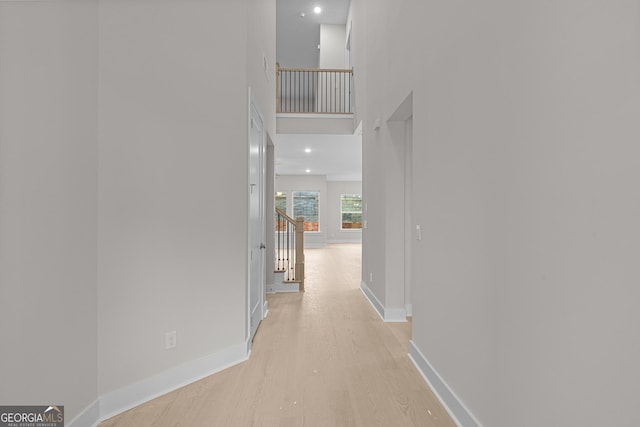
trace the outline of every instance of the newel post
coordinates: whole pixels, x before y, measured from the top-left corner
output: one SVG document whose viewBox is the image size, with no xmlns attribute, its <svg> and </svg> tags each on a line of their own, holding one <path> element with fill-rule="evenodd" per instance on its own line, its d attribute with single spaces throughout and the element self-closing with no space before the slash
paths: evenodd
<svg viewBox="0 0 640 427">
<path fill-rule="evenodd" d="M 295 232 L 296 235 L 295 240 L 295 248 L 296 252 L 295 259 L 295 268 L 296 280 L 300 280 L 300 291 L 303 292 L 304 290 L 304 280 L 305 276 L 304 265 L 305 261 L 304 256 L 304 217 L 296 217 Z"/>
</svg>

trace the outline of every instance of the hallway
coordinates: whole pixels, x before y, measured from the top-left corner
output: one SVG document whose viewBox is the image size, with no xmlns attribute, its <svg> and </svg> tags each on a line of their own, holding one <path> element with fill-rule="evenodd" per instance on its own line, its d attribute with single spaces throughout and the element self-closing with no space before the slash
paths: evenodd
<svg viewBox="0 0 640 427">
<path fill-rule="evenodd" d="M 383 323 L 359 290 L 361 257 L 361 246 L 356 244 L 341 244 L 306 250 L 306 293 L 268 295 L 269 313 L 257 332 L 250 360 L 161 397 L 102 423 L 99 427 L 184 426 L 262 426 L 266 427 L 321 426 L 408 426 L 441 427 L 454 425 L 433 395 L 407 356 L 411 323 Z"/>
</svg>

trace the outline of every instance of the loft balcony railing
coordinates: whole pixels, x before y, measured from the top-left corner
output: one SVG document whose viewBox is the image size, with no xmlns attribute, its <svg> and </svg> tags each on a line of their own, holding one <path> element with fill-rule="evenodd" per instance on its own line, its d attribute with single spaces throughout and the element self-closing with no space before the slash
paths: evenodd
<svg viewBox="0 0 640 427">
<path fill-rule="evenodd" d="M 352 94 L 353 84 L 353 69 L 319 69 L 281 68 L 277 63 L 276 82 L 276 108 L 278 113 L 319 114 L 353 114 Z"/>
<path fill-rule="evenodd" d="M 299 291 L 304 292 L 304 278 L 305 274 L 304 269 L 304 217 L 294 219 L 290 217 L 284 212 L 276 208 L 276 245 L 275 272 L 283 272 L 285 282 L 295 283 L 299 283 Z"/>
</svg>

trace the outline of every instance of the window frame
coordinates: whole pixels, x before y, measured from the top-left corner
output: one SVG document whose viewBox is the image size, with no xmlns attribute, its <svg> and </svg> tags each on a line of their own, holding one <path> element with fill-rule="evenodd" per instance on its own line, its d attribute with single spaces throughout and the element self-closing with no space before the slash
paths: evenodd
<svg viewBox="0 0 640 427">
<path fill-rule="evenodd" d="M 356 194 L 350 193 L 348 194 L 341 194 L 339 203 L 340 205 L 340 231 L 350 232 L 362 230 L 363 217 L 362 204 L 362 194 Z M 353 199 L 359 199 L 360 203 L 360 211 L 344 211 L 344 202 L 346 197 Z M 359 224 L 359 227 L 344 227 L 345 222 L 344 217 L 345 214 L 360 214 L 360 222 L 352 222 L 349 224 Z"/>
<path fill-rule="evenodd" d="M 304 225 L 304 229 L 305 233 L 321 233 L 320 220 L 320 198 L 321 194 L 320 191 L 310 190 L 298 190 L 296 191 L 292 191 L 291 202 L 292 217 L 295 219 L 299 216 L 305 217 Z M 306 215 L 296 215 L 296 198 L 302 196 L 295 196 L 301 193 L 307 193 L 315 194 L 316 205 L 315 206 L 315 215 L 316 221 L 307 221 Z M 315 222 L 317 229 L 308 229 L 309 226 L 306 224 L 314 224 Z"/>
</svg>

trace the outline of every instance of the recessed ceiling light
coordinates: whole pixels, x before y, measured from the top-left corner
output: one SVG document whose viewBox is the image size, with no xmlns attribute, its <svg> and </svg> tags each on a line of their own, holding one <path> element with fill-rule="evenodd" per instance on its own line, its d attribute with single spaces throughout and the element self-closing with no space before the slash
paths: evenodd
<svg viewBox="0 0 640 427">
<path fill-rule="evenodd" d="M 305 151 L 305 153 L 309 153 L 313 150 L 309 149 L 311 148 L 307 148 L 303 151 Z"/>
<path fill-rule="evenodd" d="M 319 14 L 322 12 L 322 8 L 320 6 L 316 6 L 315 8 L 314 6 L 314 13 Z"/>
<path fill-rule="evenodd" d="M 310 173 L 312 171 L 310 169 L 306 169 L 305 171 L 306 173 Z"/>
</svg>

